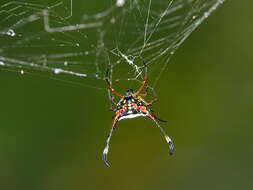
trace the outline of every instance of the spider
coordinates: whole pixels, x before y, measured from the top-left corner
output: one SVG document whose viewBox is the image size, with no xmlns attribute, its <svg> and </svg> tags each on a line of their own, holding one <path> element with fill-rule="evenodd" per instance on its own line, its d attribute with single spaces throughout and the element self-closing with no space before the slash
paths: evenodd
<svg viewBox="0 0 253 190">
<path fill-rule="evenodd" d="M 105 80 L 108 86 L 108 89 L 111 96 L 111 93 L 119 97 L 120 99 L 118 103 L 116 104 L 111 98 L 112 104 L 116 105 L 114 110 L 115 114 L 112 121 L 112 126 L 109 134 L 106 140 L 106 145 L 103 151 L 103 161 L 107 167 L 110 167 L 110 164 L 107 159 L 107 155 L 109 150 L 109 146 L 112 135 L 118 121 L 125 119 L 128 119 L 142 116 L 151 119 L 156 125 L 160 130 L 165 138 L 169 146 L 169 151 L 170 155 L 172 155 L 174 151 L 174 145 L 172 141 L 168 135 L 166 134 L 164 130 L 160 125 L 158 121 L 165 122 L 167 121 L 162 120 L 155 116 L 152 112 L 153 112 L 150 108 L 153 103 L 157 101 L 157 97 L 150 102 L 146 102 L 143 98 L 143 97 L 147 96 L 147 83 L 148 79 L 147 72 L 147 67 L 145 63 L 143 62 L 145 70 L 144 79 L 139 88 L 135 93 L 132 89 L 127 90 L 125 94 L 123 95 L 122 95 L 113 88 L 112 87 L 112 83 L 110 79 L 109 78 L 109 69 L 106 74 Z M 143 88 L 146 88 L 146 92 L 142 94 L 141 92 L 145 89 Z"/>
</svg>

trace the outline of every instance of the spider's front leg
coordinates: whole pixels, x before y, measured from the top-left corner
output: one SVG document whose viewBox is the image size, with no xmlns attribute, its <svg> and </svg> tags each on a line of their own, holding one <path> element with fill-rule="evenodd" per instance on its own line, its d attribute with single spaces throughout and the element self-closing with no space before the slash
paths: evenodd
<svg viewBox="0 0 253 190">
<path fill-rule="evenodd" d="M 108 89 L 115 95 L 122 98 L 124 97 L 114 89 L 112 87 L 111 80 L 110 82 L 109 78 L 106 78 L 105 80 L 108 86 Z"/>
<path fill-rule="evenodd" d="M 108 89 L 115 95 L 122 98 L 123 96 L 119 93 L 113 88 L 112 87 L 112 83 L 110 79 L 109 78 L 109 68 L 106 73 L 106 75 L 105 80 L 108 86 Z"/>
<path fill-rule="evenodd" d="M 140 93 L 136 95 L 142 97 L 146 97 L 148 94 L 148 88 L 146 87 L 145 93 L 141 94 Z"/>
<path fill-rule="evenodd" d="M 141 85 L 135 94 L 138 96 L 143 96 L 143 97 L 147 95 L 147 90 L 146 88 L 146 93 L 144 94 L 140 94 L 143 89 L 147 86 L 148 78 L 147 66 L 145 62 L 144 61 L 143 59 L 144 68 L 145 66 L 145 71 L 143 72 L 145 72 L 144 76 L 145 74 L 143 82 L 142 81 Z"/>
<path fill-rule="evenodd" d="M 119 97 L 124 98 L 122 97 L 124 96 L 119 93 L 113 88 L 112 87 L 112 83 L 110 79 L 109 78 L 109 68 L 106 73 L 106 75 L 105 80 L 108 86 L 108 96 L 110 100 L 111 104 L 110 109 L 111 111 L 115 111 L 116 109 L 112 107 L 112 104 L 115 108 L 117 105 L 114 101 L 114 97 L 111 95 L 113 94 Z"/>
<path fill-rule="evenodd" d="M 138 90 L 137 89 L 136 95 L 141 96 L 146 96 L 147 94 L 147 89 L 145 94 L 140 94 L 142 90 L 146 87 L 148 79 L 146 75 L 145 78 Z"/>
<path fill-rule="evenodd" d="M 117 105 L 117 104 L 114 100 L 114 98 L 110 90 L 108 88 L 108 97 L 110 101 L 110 106 L 109 110 L 112 111 L 114 111 L 115 113 Z"/>
</svg>

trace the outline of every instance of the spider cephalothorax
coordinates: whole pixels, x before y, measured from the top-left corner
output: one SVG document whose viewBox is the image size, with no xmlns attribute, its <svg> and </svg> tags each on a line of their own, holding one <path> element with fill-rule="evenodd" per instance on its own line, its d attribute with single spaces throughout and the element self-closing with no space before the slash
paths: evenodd
<svg viewBox="0 0 253 190">
<path fill-rule="evenodd" d="M 112 101 L 112 102 L 115 106 L 114 112 L 115 112 L 114 118 L 112 122 L 112 127 L 106 141 L 106 145 L 103 152 L 103 160 L 105 164 L 109 167 L 110 165 L 108 161 L 107 160 L 107 155 L 108 153 L 110 140 L 114 129 L 118 121 L 129 118 L 133 118 L 142 116 L 151 119 L 161 131 L 163 134 L 166 140 L 169 145 L 169 150 L 170 154 L 172 154 L 174 150 L 174 146 L 172 141 L 160 125 L 158 121 L 165 122 L 165 121 L 158 118 L 153 114 L 151 108 L 150 110 L 150 106 L 158 99 L 155 99 L 150 102 L 146 102 L 143 98 L 143 97 L 147 96 L 147 92 L 143 94 L 140 94 L 147 85 L 147 67 L 144 63 L 145 67 L 145 75 L 144 80 L 138 90 L 135 92 L 131 89 L 127 90 L 125 94 L 126 95 L 122 95 L 112 88 L 112 84 L 108 76 L 108 71 L 107 74 L 106 79 L 105 79 L 108 85 L 109 92 L 110 92 L 117 96 L 121 98 L 117 104 Z"/>
</svg>

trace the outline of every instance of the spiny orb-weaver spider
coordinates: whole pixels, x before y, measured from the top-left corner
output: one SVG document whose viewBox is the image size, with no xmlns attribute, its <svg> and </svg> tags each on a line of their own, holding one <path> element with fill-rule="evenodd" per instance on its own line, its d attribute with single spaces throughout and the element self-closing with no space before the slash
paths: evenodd
<svg viewBox="0 0 253 190">
<path fill-rule="evenodd" d="M 113 110 L 115 113 L 112 123 L 112 126 L 109 134 L 106 141 L 106 145 L 103 152 L 103 162 L 104 162 L 106 166 L 110 167 L 110 164 L 107 159 L 107 155 L 109 150 L 110 139 L 118 121 L 125 119 L 133 118 L 142 116 L 151 119 L 156 125 L 160 130 L 164 136 L 169 146 L 169 151 L 170 155 L 172 155 L 174 151 L 174 145 L 172 141 L 168 135 L 166 134 L 164 130 L 160 125 L 158 121 L 165 122 L 167 121 L 165 121 L 160 119 L 153 114 L 151 108 L 150 110 L 150 106 L 158 99 L 155 99 L 148 103 L 141 97 L 143 97 L 147 96 L 147 83 L 148 79 L 147 72 L 147 67 L 145 63 L 143 62 L 145 70 L 145 73 L 144 80 L 138 90 L 135 92 L 131 89 L 127 90 L 125 94 L 126 95 L 122 95 L 112 88 L 112 83 L 110 79 L 109 78 L 109 69 L 107 72 L 105 80 L 108 86 L 109 93 L 112 93 L 120 98 L 119 102 L 116 104 L 112 99 L 112 103 L 115 105 L 115 109 Z M 143 94 L 141 93 L 145 87 L 146 89 L 146 93 Z"/>
</svg>

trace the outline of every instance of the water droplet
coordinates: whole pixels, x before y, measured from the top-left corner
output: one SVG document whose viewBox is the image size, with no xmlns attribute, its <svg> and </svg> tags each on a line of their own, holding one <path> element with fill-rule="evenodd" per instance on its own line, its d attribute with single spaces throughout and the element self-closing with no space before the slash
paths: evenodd
<svg viewBox="0 0 253 190">
<path fill-rule="evenodd" d="M 33 21 L 39 18 L 37 15 L 32 15 L 28 17 L 29 22 L 30 21 Z"/>
<path fill-rule="evenodd" d="M 78 43 L 76 43 L 76 46 L 79 47 L 81 45 Z"/>
<path fill-rule="evenodd" d="M 115 18 L 114 17 L 110 19 L 110 23 L 113 24 L 116 22 Z"/>
<path fill-rule="evenodd" d="M 23 76 L 24 72 L 22 69 L 20 72 Z"/>
<path fill-rule="evenodd" d="M 67 66 L 68 64 L 67 60 L 66 62 L 65 60 L 64 65 Z"/>
<path fill-rule="evenodd" d="M 62 69 L 56 68 L 52 71 L 56 74 L 58 74 L 62 72 Z"/>
<path fill-rule="evenodd" d="M 4 62 L 0 61 L 0 65 L 3 66 L 5 65 Z"/>
<path fill-rule="evenodd" d="M 16 35 L 15 31 L 11 29 L 9 29 L 6 33 L 7 35 L 12 36 L 12 37 Z"/>
<path fill-rule="evenodd" d="M 121 7 L 124 6 L 125 2 L 125 0 L 117 0 L 116 5 L 117 7 Z"/>
</svg>

